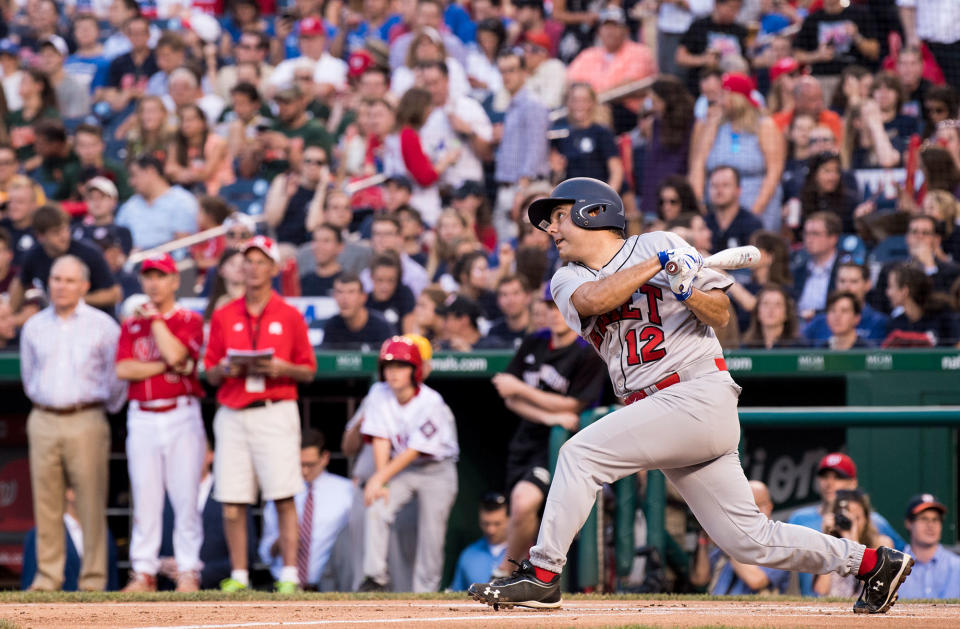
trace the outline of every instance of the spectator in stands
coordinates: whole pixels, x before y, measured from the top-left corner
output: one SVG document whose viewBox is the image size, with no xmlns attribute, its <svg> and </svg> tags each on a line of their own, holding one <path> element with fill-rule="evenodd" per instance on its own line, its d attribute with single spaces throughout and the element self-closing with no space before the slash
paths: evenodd
<svg viewBox="0 0 960 629">
<path fill-rule="evenodd" d="M 457 475 L 455 462 L 459 453 L 455 418 L 438 393 L 421 382 L 423 357 L 414 341 L 406 337 L 393 337 L 381 349 L 379 365 L 382 380 L 389 386 L 365 400 L 362 434 L 372 442 L 376 470 L 364 486 L 364 502 L 368 506 L 364 530 L 363 569 L 364 579 L 358 591 L 385 591 L 390 581 L 387 560 L 390 530 L 400 509 L 416 496 L 418 506 L 416 555 L 413 567 L 413 591 L 418 592 L 435 592 L 440 585 L 447 520 L 457 494 Z"/>
<path fill-rule="evenodd" d="M 666 178 L 659 188 L 656 200 L 656 209 L 658 218 L 665 222 L 672 221 L 682 214 L 693 213 L 700 213 L 699 203 L 686 177 L 677 175 Z"/>
<path fill-rule="evenodd" d="M 412 292 L 417 296 L 428 283 L 426 270 L 410 258 L 403 250 L 403 239 L 401 235 L 399 221 L 392 215 L 379 214 L 374 217 L 371 229 L 371 248 L 374 255 L 378 255 L 390 252 L 399 255 L 402 267 L 402 281 Z M 364 269 L 360 275 L 365 291 L 370 292 L 373 287 L 369 269 Z"/>
<path fill-rule="evenodd" d="M 858 208 L 858 199 L 855 191 L 844 185 L 840 154 L 831 152 L 824 152 L 811 157 L 809 161 L 808 172 L 803 188 L 800 193 L 801 215 L 800 227 L 808 217 L 818 213 L 828 213 L 836 215 L 841 220 L 841 231 L 845 234 L 855 233 L 854 219 Z M 865 212 L 867 208 L 861 208 L 861 213 Z"/>
<path fill-rule="evenodd" d="M 813 117 L 817 124 L 826 126 L 833 132 L 834 138 L 838 143 L 842 142 L 844 130 L 842 118 L 837 113 L 826 108 L 823 90 L 819 81 L 811 76 L 800 76 L 797 81 L 794 90 L 794 108 L 772 115 L 773 120 L 781 131 L 785 132 L 791 125 L 794 115 L 803 114 Z"/>
<path fill-rule="evenodd" d="M 711 541 L 705 532 L 700 531 L 690 579 L 692 584 L 699 587 L 708 586 L 708 594 L 716 596 L 763 594 L 784 594 L 789 586 L 790 572 L 778 569 L 744 564 L 728 556 L 716 546 L 711 549 Z M 752 480 L 750 485 L 757 508 L 770 520 L 773 509 L 773 504 L 767 486 L 760 481 Z"/>
<path fill-rule="evenodd" d="M 73 136 L 73 148 L 78 159 L 63 168 L 63 181 L 57 194 L 58 198 L 73 199 L 82 197 L 85 184 L 95 176 L 105 177 L 115 184 L 119 201 L 126 201 L 132 194 L 128 181 L 126 169 L 123 164 L 105 155 L 106 146 L 103 140 L 103 131 L 100 127 L 90 124 L 81 124 L 75 130 Z"/>
<path fill-rule="evenodd" d="M 0 219 L 0 226 L 7 230 L 10 235 L 13 246 L 13 265 L 22 266 L 26 253 L 35 245 L 35 239 L 32 224 L 34 214 L 38 204 L 38 197 L 42 197 L 42 191 L 39 191 L 32 180 L 22 175 L 16 175 L 9 183 L 6 190 L 7 195 L 5 216 Z"/>
<path fill-rule="evenodd" d="M 13 264 L 14 256 L 13 243 L 10 232 L 0 226 L 0 294 L 8 294 L 10 285 L 19 272 L 19 268 Z"/>
<path fill-rule="evenodd" d="M 233 301 L 244 297 L 246 289 L 243 271 L 243 257 L 239 248 L 227 248 L 222 254 L 218 263 L 204 316 L 205 321 L 209 321 L 214 311 Z"/>
<path fill-rule="evenodd" d="M 18 175 L 19 165 L 16 151 L 9 143 L 0 143 L 0 204 L 5 204 L 8 198 L 8 186 Z"/>
<path fill-rule="evenodd" d="M 455 296 L 446 304 L 439 307 L 437 313 L 442 319 L 442 339 L 439 344 L 440 348 L 450 351 L 470 352 L 474 349 L 482 349 L 486 347 L 496 347 L 496 341 L 483 336 L 479 330 L 479 321 L 483 314 L 482 310 L 478 304 L 468 298 L 460 296 Z"/>
<path fill-rule="evenodd" d="M 860 305 L 860 320 L 856 326 L 856 332 L 859 338 L 874 344 L 881 342 L 886 338 L 889 322 L 889 318 L 866 303 L 865 298 L 871 287 L 869 268 L 851 261 L 844 261 L 837 264 L 836 283 L 836 293 L 852 294 Z M 804 337 L 813 343 L 826 341 L 830 334 L 827 318 L 827 313 L 820 313 L 814 317 L 804 329 Z"/>
<path fill-rule="evenodd" d="M 488 334 L 491 339 L 499 339 L 503 346 L 516 349 L 530 330 L 531 326 L 530 310 L 531 306 L 531 293 L 530 288 L 525 278 L 519 275 L 505 275 L 497 282 L 497 305 L 503 316 L 493 322 Z"/>
<path fill-rule="evenodd" d="M 469 545 L 462 551 L 457 561 L 453 579 L 447 589 L 453 591 L 465 591 L 471 583 L 480 582 L 488 578 L 504 559 L 507 547 L 508 506 L 506 497 L 498 492 L 489 492 L 482 497 L 479 505 L 478 524 L 483 536 Z"/>
<path fill-rule="evenodd" d="M 37 539 L 37 575 L 28 589 L 32 591 L 55 591 L 63 587 L 65 554 L 64 515 L 67 478 L 76 495 L 78 520 L 83 532 L 83 559 L 78 581 L 80 590 L 103 590 L 107 584 L 107 542 L 105 514 L 110 431 L 105 412 L 117 412 L 124 402 L 125 387 L 115 376 L 114 367 L 119 327 L 109 316 L 84 303 L 83 298 L 89 287 L 89 272 L 83 261 L 72 255 L 64 255 L 53 264 L 48 279 L 51 305 L 27 321 L 23 328 L 21 343 L 21 373 L 25 393 L 34 405 L 27 422 Z"/>
<path fill-rule="evenodd" d="M 498 319 L 502 314 L 497 304 L 497 296 L 490 288 L 489 266 L 484 252 L 476 251 L 460 257 L 453 269 L 453 275 L 458 284 L 457 294 L 470 300 L 480 307 L 482 315 L 488 322 Z"/>
<path fill-rule="evenodd" d="M 903 333 L 923 335 L 931 346 L 950 346 L 960 342 L 960 320 L 955 312 L 950 311 L 945 299 L 933 293 L 933 283 L 923 270 L 910 263 L 902 263 L 889 270 L 886 295 L 892 308 L 888 342 L 893 341 L 898 337 L 904 337 Z"/>
<path fill-rule="evenodd" d="M 948 148 L 935 145 L 921 146 L 919 153 L 921 170 L 923 174 L 927 190 L 943 190 L 955 195 L 960 191 L 960 168 L 954 160 L 953 156 Z M 907 201 L 902 209 L 913 210 Z"/>
<path fill-rule="evenodd" d="M 22 108 L 7 113 L 4 121 L 12 145 L 17 151 L 17 158 L 25 172 L 30 172 L 40 165 L 41 159 L 35 152 L 35 134 L 32 126 L 44 118 L 59 119 L 58 103 L 55 92 L 47 76 L 36 69 L 32 68 L 25 70 L 20 86 L 20 92 L 23 102 Z"/>
<path fill-rule="evenodd" d="M 104 49 L 101 42 L 99 21 L 94 14 L 83 13 L 73 17 L 73 36 L 76 43 L 76 50 L 67 57 L 64 67 L 67 74 L 79 80 L 88 91 L 88 95 L 92 95 L 98 90 L 105 86 L 110 62 L 104 55 Z"/>
<path fill-rule="evenodd" d="M 955 89 L 960 90 L 960 73 L 958 69 L 960 58 L 960 15 L 956 11 L 957 7 L 949 1 L 919 2 L 915 0 L 897 0 L 907 46 L 919 47 L 921 42 L 926 45 L 943 71 L 947 82 Z"/>
<path fill-rule="evenodd" d="M 390 87 L 391 91 L 395 94 L 402 94 L 416 82 L 418 69 L 427 64 L 442 62 L 446 65 L 449 73 L 450 91 L 451 95 L 456 98 L 467 96 L 470 90 L 469 82 L 462 63 L 456 58 L 448 54 L 448 50 L 444 45 L 437 31 L 432 28 L 426 28 L 417 32 L 406 54 L 404 64 L 393 70 Z"/>
<path fill-rule="evenodd" d="M 505 241 L 518 235 L 515 220 L 518 215 L 519 205 L 532 183 L 547 176 L 549 171 L 546 134 L 548 126 L 548 110 L 533 98 L 525 87 L 527 73 L 522 56 L 514 52 L 504 52 L 497 61 L 504 82 L 504 89 L 509 99 L 503 122 L 494 125 L 494 141 L 499 143 L 495 156 L 495 167 L 494 178 L 498 185 L 494 215 L 494 224 L 500 241 Z"/>
<path fill-rule="evenodd" d="M 922 111 L 924 120 L 923 133 L 924 138 L 929 138 L 935 133 L 940 123 L 949 120 L 954 120 L 960 117 L 960 100 L 956 91 L 948 86 L 931 86 L 927 91 L 922 103 L 923 107 Z"/>
<path fill-rule="evenodd" d="M 833 213 L 820 212 L 808 215 L 803 228 L 803 248 L 790 269 L 794 279 L 794 292 L 800 317 L 807 322 L 818 312 L 825 308 L 827 295 L 835 289 L 837 266 L 839 255 L 837 245 L 842 226 L 841 220 Z"/>
<path fill-rule="evenodd" d="M 906 243 L 909 254 L 907 259 L 887 263 L 881 270 L 871 301 L 874 306 L 885 312 L 890 312 L 891 303 L 886 299 L 889 274 L 892 269 L 902 262 L 909 262 L 922 271 L 931 280 L 931 290 L 938 293 L 947 293 L 954 282 L 960 275 L 960 266 L 946 258 L 942 250 L 943 237 L 945 229 L 942 223 L 938 223 L 932 216 L 918 215 L 910 218 L 906 236 Z"/>
<path fill-rule="evenodd" d="M 832 507 L 838 490 L 855 490 L 858 486 L 856 463 L 847 455 L 838 451 L 824 456 L 818 464 L 816 485 L 821 498 L 821 503 L 797 509 L 789 516 L 788 523 L 803 526 L 817 530 L 823 530 L 824 516 L 832 512 Z M 894 547 L 899 550 L 904 547 L 903 539 L 898 535 L 883 516 L 875 511 L 870 511 L 870 521 L 877 532 L 892 539 Z M 802 595 L 809 596 L 813 594 L 812 583 L 813 575 L 800 574 L 800 587 Z"/>
<path fill-rule="evenodd" d="M 326 50 L 327 32 L 323 19 L 311 16 L 299 20 L 297 40 L 301 56 L 288 59 L 278 64 L 270 77 L 270 85 L 276 88 L 292 84 L 296 68 L 305 65 L 311 67 L 315 84 L 321 89 L 320 95 L 325 98 L 334 92 L 346 88 L 347 66 L 344 61 L 333 56 Z"/>
<path fill-rule="evenodd" d="M 297 582 L 302 589 L 317 589 L 337 537 L 346 525 L 355 490 L 353 484 L 347 479 L 327 471 L 331 455 L 322 432 L 308 429 L 302 434 L 300 448 L 300 465 L 304 484 L 293 498 L 296 508 L 298 524 Z M 281 557 L 280 531 L 278 525 L 276 507 L 272 501 L 265 504 L 263 516 L 263 530 L 260 540 L 258 553 L 261 560 L 269 566 L 271 573 L 277 581 L 281 581 L 283 568 Z"/>
<path fill-rule="evenodd" d="M 129 130 L 126 134 L 126 151 L 128 165 L 141 156 L 147 155 L 155 157 L 161 164 L 166 162 L 169 143 L 172 136 L 172 131 L 168 124 L 168 113 L 161 98 L 153 96 L 144 96 L 137 104 L 134 114 L 131 118 L 131 125 Z"/>
<path fill-rule="evenodd" d="M 651 116 L 650 135 L 643 149 L 641 160 L 636 148 L 634 160 L 634 181 L 638 191 L 640 209 L 646 213 L 657 211 L 657 199 L 654 195 L 665 182 L 683 179 L 685 188 L 690 188 L 685 177 L 689 164 L 689 148 L 695 119 L 693 111 L 694 105 L 693 98 L 679 80 L 666 76 L 660 76 L 653 84 L 649 93 L 650 108 L 645 104 L 640 116 Z M 691 203 L 681 211 L 697 211 L 695 195 Z"/>
<path fill-rule="evenodd" d="M 702 255 L 709 255 L 713 250 L 713 234 L 702 215 L 695 212 L 681 214 L 671 221 L 667 222 L 664 227 L 666 231 L 670 231 L 678 234 L 692 246 L 696 248 Z"/>
<path fill-rule="evenodd" d="M 426 268 L 427 274 L 431 282 L 438 282 L 443 275 L 451 273 L 456 260 L 456 245 L 465 239 L 473 240 L 472 235 L 469 231 L 468 221 L 464 214 L 454 209 L 443 210 L 437 221 L 434 231 L 434 241 L 429 253 Z"/>
<path fill-rule="evenodd" d="M 170 112 L 179 112 L 182 107 L 189 105 L 196 105 L 203 113 L 204 118 L 210 122 L 218 120 L 222 113 L 225 105 L 223 100 L 211 93 L 204 92 L 201 80 L 200 69 L 196 67 L 185 66 L 172 70 L 168 83 L 168 94 L 162 97 L 165 105 Z"/>
<path fill-rule="evenodd" d="M 777 347 L 791 347 L 802 346 L 799 336 L 799 327 L 794 300 L 782 286 L 770 284 L 760 289 L 755 297 L 756 305 L 752 313 L 750 322 L 742 340 L 744 347 L 771 349 Z"/>
<path fill-rule="evenodd" d="M 905 526 L 909 534 L 910 540 L 904 551 L 914 557 L 916 561 L 910 577 L 898 593 L 902 599 L 936 599 L 955 598 L 960 590 L 960 557 L 944 548 L 941 543 L 945 515 L 947 510 L 941 501 L 931 494 L 925 493 L 913 496 L 908 503 L 905 518 Z"/>
<path fill-rule="evenodd" d="M 2 71 L 2 85 L 8 110 L 16 110 L 21 108 L 23 104 L 19 89 L 22 78 L 25 73 L 22 69 L 19 57 L 20 47 L 8 38 L 2 38 L 0 42 L 0 71 Z"/>
<path fill-rule="evenodd" d="M 228 546 L 224 531 L 223 506 L 214 499 L 214 477 L 212 471 L 214 452 L 208 440 L 207 442 L 202 475 L 199 485 L 197 507 L 202 521 L 203 531 L 200 558 L 203 565 L 200 571 L 200 589 L 205 590 L 216 589 L 223 580 L 230 577 L 231 570 Z M 177 564 L 173 548 L 174 513 L 170 503 L 167 499 L 164 504 L 162 540 L 160 548 L 160 574 L 175 581 L 177 577 Z M 256 557 L 256 540 L 250 534 L 247 544 L 248 548 L 247 557 L 251 560 Z M 248 510 L 247 531 L 255 531 L 252 513 Z"/>
<path fill-rule="evenodd" d="M 736 21 L 743 4 L 742 0 L 714 0 L 711 14 L 693 21 L 687 31 L 681 36 L 677 49 L 675 60 L 677 66 L 686 69 L 688 89 L 696 95 L 700 69 L 717 67 L 723 59 L 730 56 L 747 57 L 747 29 Z"/>
<path fill-rule="evenodd" d="M 34 125 L 35 141 L 35 148 L 37 155 L 41 160 L 39 167 L 31 173 L 34 178 L 44 189 L 47 195 L 58 200 L 66 199 L 62 185 L 67 169 L 78 167 L 78 160 L 76 154 L 72 151 L 65 127 L 61 121 L 52 119 L 41 121 Z"/>
<path fill-rule="evenodd" d="M 264 206 L 264 214 L 268 225 L 276 231 L 278 242 L 298 246 L 308 241 L 311 229 L 322 220 L 324 198 L 327 192 L 330 176 L 328 153 L 323 147 L 307 144 L 303 150 L 303 157 L 297 169 L 274 178 Z"/>
<path fill-rule="evenodd" d="M 265 500 L 273 500 L 278 514 L 283 567 L 275 588 L 282 593 L 295 592 L 299 586 L 297 566 L 297 516 L 293 497 L 301 490 L 303 481 L 296 464 L 299 446 L 300 418 L 296 400 L 298 383 L 312 380 L 317 367 L 302 315 L 278 296 L 271 288 L 272 279 L 279 273 L 280 257 L 275 242 L 263 236 L 256 236 L 244 246 L 245 297 L 213 313 L 205 357 L 206 378 L 212 386 L 219 386 L 217 397 L 220 406 L 214 421 L 216 445 L 214 468 L 216 491 L 215 498 L 224 505 L 224 521 L 232 568 L 230 578 L 221 583 L 221 589 L 228 592 L 246 590 L 249 586 L 247 547 L 247 505 L 254 504 L 259 492 Z M 269 349 L 274 349 L 271 357 L 243 363 L 230 358 L 230 350 Z"/>
<path fill-rule="evenodd" d="M 24 291 L 39 284 L 48 292 L 51 288 L 47 280 L 56 259 L 69 254 L 84 262 L 86 287 L 83 298 L 86 304 L 110 312 L 122 299 L 122 288 L 116 283 L 100 251 L 94 246 L 84 241 L 71 239 L 69 217 L 59 207 L 46 205 L 37 209 L 32 220 L 32 229 L 37 241 L 24 258 L 19 280 L 11 290 L 11 299 L 18 309 L 23 303 Z"/>
<path fill-rule="evenodd" d="M 413 334 L 420 335 L 432 342 L 439 340 L 442 334 L 443 320 L 437 311 L 443 306 L 448 294 L 435 285 L 430 285 L 418 296 L 414 312 L 413 326 L 411 328 Z"/>
<path fill-rule="evenodd" d="M 190 252 L 197 269 L 197 288 L 202 289 L 206 275 L 216 266 L 222 254 L 227 247 L 226 236 L 220 235 L 208 239 L 191 247 Z M 219 197 L 205 195 L 200 197 L 197 218 L 198 231 L 202 232 L 222 226 L 231 215 L 232 210 L 228 204 Z"/>
<path fill-rule="evenodd" d="M 402 252 L 407 254 L 413 261 L 422 266 L 426 264 L 427 258 L 427 248 L 424 243 L 424 237 L 427 233 L 427 229 L 419 212 L 410 205 L 402 205 L 396 209 L 395 215 L 400 223 L 403 242 Z"/>
<path fill-rule="evenodd" d="M 460 143 L 462 147 L 457 157 L 441 175 L 440 181 L 455 189 L 467 181 L 481 181 L 484 177 L 481 161 L 490 155 L 492 137 L 492 127 L 489 119 L 479 103 L 465 94 L 457 95 L 452 92 L 447 65 L 441 61 L 420 63 L 417 70 L 417 83 L 431 94 L 432 109 L 419 132 L 426 155 L 442 155 L 445 147 Z M 426 222 L 431 222 L 429 216 L 425 216 Z"/>
<path fill-rule="evenodd" d="M 82 559 L 81 553 L 84 549 L 83 532 L 76 503 L 76 493 L 71 487 L 67 486 L 64 499 L 63 523 L 65 543 L 65 558 L 61 590 L 68 592 L 77 591 Z M 21 589 L 29 590 L 37 577 L 37 528 L 35 527 L 28 531 L 23 541 L 23 560 L 20 578 Z M 118 589 L 117 546 L 109 528 L 106 532 L 106 591 L 114 591 Z M 4 306 L 0 305 L 0 311 Z"/>
<path fill-rule="evenodd" d="M 408 287 L 401 282 L 401 275 L 402 269 L 398 256 L 390 251 L 376 256 L 373 260 L 370 267 L 370 274 L 372 286 L 366 305 L 372 311 L 380 313 L 391 326 L 395 333 L 405 332 L 413 327 L 412 315 L 415 305 L 415 297 Z"/>
<path fill-rule="evenodd" d="M 390 177 L 383 183 L 382 190 L 384 209 L 388 212 L 394 212 L 403 207 L 409 207 L 412 197 L 413 185 L 408 177 L 401 175 L 395 175 Z"/>
<path fill-rule="evenodd" d="M 206 194 L 216 196 L 222 186 L 231 184 L 234 179 L 233 167 L 229 158 L 226 140 L 211 131 L 204 113 L 198 105 L 188 104 L 178 108 L 178 128 L 168 149 L 164 173 L 170 181 L 198 194 Z"/>
<path fill-rule="evenodd" d="M 853 293 L 837 291 L 828 296 L 826 308 L 826 321 L 830 335 L 823 345 L 832 350 L 844 350 L 870 347 L 873 345 L 861 336 L 858 329 L 862 319 L 862 305 L 860 301 Z"/>
<path fill-rule="evenodd" d="M 753 233 L 764 228 L 760 219 L 740 204 L 741 194 L 741 180 L 739 170 L 729 166 L 719 166 L 710 172 L 708 179 L 710 206 L 710 212 L 705 216 L 706 225 L 712 233 L 712 251 L 716 252 L 724 249 L 748 244 Z"/>
<path fill-rule="evenodd" d="M 785 210 L 784 221 L 790 229 L 797 229 L 803 219 L 802 200 L 804 190 L 811 168 L 811 161 L 815 156 L 827 153 L 838 153 L 839 149 L 835 141 L 832 130 L 823 125 L 816 125 L 812 117 L 803 114 L 795 116 L 789 132 L 789 144 L 791 148 L 782 178 L 783 195 Z M 840 170 L 840 186 L 845 190 L 856 190 L 856 180 L 853 172 Z"/>
<path fill-rule="evenodd" d="M 771 115 L 794 108 L 794 89 L 796 81 L 800 74 L 800 67 L 797 61 L 792 57 L 788 56 L 779 60 L 769 68 L 769 77 L 771 85 L 767 98 L 768 109 Z"/>
<path fill-rule="evenodd" d="M 158 71 L 149 77 L 145 90 L 145 94 L 163 97 L 169 93 L 169 80 L 173 71 L 183 66 L 186 59 L 187 47 L 183 38 L 178 32 L 166 31 L 157 42 L 154 48 L 154 54 Z"/>
<path fill-rule="evenodd" d="M 366 307 L 367 295 L 364 291 L 363 283 L 357 275 L 343 272 L 334 279 L 333 296 L 336 301 L 339 312 L 328 320 L 323 327 L 324 334 L 321 349 L 348 349 L 370 351 L 392 335 L 392 326 L 378 313 L 372 312 Z"/>
<path fill-rule="evenodd" d="M 328 223 L 324 223 L 313 230 L 311 246 L 312 253 L 315 264 L 313 268 L 302 273 L 300 277 L 301 294 L 305 296 L 322 297 L 332 297 L 334 281 L 343 270 L 338 260 L 344 248 L 343 237 L 339 229 Z"/>
<path fill-rule="evenodd" d="M 902 163 L 903 155 L 891 141 L 885 128 L 880 108 L 874 100 L 867 100 L 862 103 L 851 107 L 845 119 L 841 155 L 844 168 L 854 169 L 885 168 L 897 167 Z"/>
<path fill-rule="evenodd" d="M 466 62 L 466 51 L 460 39 L 444 26 L 444 4 L 438 0 L 417 0 L 412 29 L 398 36 L 390 42 L 389 59 L 389 67 L 394 71 L 403 65 L 417 35 L 426 29 L 433 29 L 439 37 L 448 55 L 462 64 Z"/>
<path fill-rule="evenodd" d="M 937 260 L 943 260 L 947 257 L 953 260 L 960 260 L 960 219 L 960 202 L 952 193 L 941 190 L 929 190 L 923 199 L 922 211 L 925 215 L 933 217 L 937 222 L 943 226 L 943 237 L 941 243 L 942 258 L 940 251 L 936 252 Z"/>
<path fill-rule="evenodd" d="M 40 46 L 37 67 L 46 74 L 55 91 L 60 108 L 60 114 L 65 118 L 77 118 L 88 114 L 90 110 L 90 92 L 88 86 L 64 70 L 64 63 L 70 53 L 66 41 L 58 35 L 51 35 L 43 40 Z"/>
<path fill-rule="evenodd" d="M 894 542 L 890 537 L 878 532 L 872 520 L 872 510 L 869 498 L 861 489 L 842 489 L 836 491 L 834 500 L 823 515 L 822 532 L 841 538 L 853 540 L 871 549 L 875 549 L 881 546 L 893 547 Z M 813 590 L 817 595 L 848 598 L 856 596 L 861 583 L 852 575 L 841 576 L 833 574 L 820 574 L 813 578 Z"/>
<path fill-rule="evenodd" d="M 623 164 L 611 129 L 596 122 L 597 96 L 590 84 L 577 82 L 570 85 L 567 90 L 566 102 L 568 114 L 565 120 L 558 120 L 553 129 L 565 129 L 568 134 L 551 142 L 551 168 L 554 179 L 559 180 L 576 177 L 589 177 L 606 182 L 616 190 L 620 189 L 624 180 Z"/>
<path fill-rule="evenodd" d="M 12 352 L 17 350 L 19 346 L 19 331 L 16 320 L 15 314 L 10 304 L 9 296 L 4 293 L 0 293 L 0 351 Z M 0 259 L 3 255 L 2 250 L 2 234 L 0 234 Z"/>
<path fill-rule="evenodd" d="M 95 229 L 90 239 L 101 251 L 108 268 L 115 282 L 121 289 L 123 301 L 133 295 L 143 293 L 143 289 L 136 274 L 124 268 L 127 258 L 119 234 L 119 228 L 115 226 L 106 226 Z"/>
<path fill-rule="evenodd" d="M 881 53 L 880 34 L 869 9 L 858 5 L 846 6 L 839 0 L 824 0 L 822 10 L 811 13 L 806 17 L 794 40 L 795 56 L 800 63 L 811 66 L 814 77 L 823 84 L 828 95 L 836 89 L 841 71 L 845 65 L 856 64 L 869 68 L 876 68 Z"/>
<path fill-rule="evenodd" d="M 120 207 L 116 219 L 116 224 L 130 228 L 135 249 L 146 249 L 160 245 L 196 232 L 198 205 L 195 197 L 180 186 L 171 186 L 164 177 L 162 164 L 156 157 L 145 155 L 136 159 L 130 166 L 130 182 L 136 194 Z"/>
<path fill-rule="evenodd" d="M 307 113 L 307 102 L 302 90 L 295 84 L 278 91 L 274 97 L 277 108 L 277 114 L 273 127 L 270 131 L 259 134 L 266 152 L 265 168 L 269 179 L 285 171 L 290 166 L 298 166 L 305 146 L 319 146 L 329 155 L 332 144 L 331 136 L 320 122 L 312 119 Z"/>
<path fill-rule="evenodd" d="M 128 19 L 123 26 L 123 30 L 131 46 L 128 52 L 119 55 L 111 61 L 103 97 L 113 111 L 118 113 L 125 111 L 130 104 L 136 104 L 137 100 L 145 95 L 148 81 L 159 69 L 150 44 L 151 37 L 149 20 L 141 16 L 135 16 Z"/>
<path fill-rule="evenodd" d="M 741 176 L 740 204 L 761 219 L 765 229 L 777 231 L 781 222 L 780 181 L 785 161 L 785 145 L 783 135 L 776 132 L 776 127 L 770 118 L 761 114 L 758 104 L 752 95 L 753 80 L 744 74 L 727 73 L 723 79 L 723 96 L 721 100 L 721 114 L 709 117 L 695 127 L 691 157 L 690 180 L 696 194 L 704 195 L 706 174 L 719 166 L 735 167 Z"/>
<path fill-rule="evenodd" d="M 226 99 L 233 89 L 240 81 L 238 77 L 238 69 L 241 64 L 254 64 L 259 70 L 259 81 L 253 85 L 260 91 L 269 86 L 269 79 L 274 69 L 267 61 L 270 44 L 270 35 L 264 30 L 245 28 L 239 38 L 239 40 L 232 48 L 235 65 L 225 65 L 218 70 L 215 91 L 220 97 Z"/>
<path fill-rule="evenodd" d="M 559 108 L 563 103 L 563 99 L 567 68 L 562 61 L 551 56 L 550 52 L 552 45 L 549 35 L 544 31 L 528 31 L 522 35 L 522 42 L 524 53 L 524 61 L 529 73 L 526 86 L 536 100 L 551 110 Z M 498 93 L 502 87 L 502 81 L 498 69 L 495 74 L 499 82 L 499 88 L 489 90 L 493 94 Z"/>
</svg>

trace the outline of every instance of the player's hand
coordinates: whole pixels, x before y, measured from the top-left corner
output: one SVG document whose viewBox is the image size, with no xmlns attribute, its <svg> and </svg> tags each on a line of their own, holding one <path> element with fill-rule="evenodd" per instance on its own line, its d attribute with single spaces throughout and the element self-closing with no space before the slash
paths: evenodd
<svg viewBox="0 0 960 629">
<path fill-rule="evenodd" d="M 374 474 L 367 482 L 364 488 L 364 501 L 366 506 L 370 506 L 379 499 L 383 499 L 387 503 L 389 499 L 389 490 L 382 482 L 378 474 Z"/>
<path fill-rule="evenodd" d="M 187 375 L 191 374 L 194 370 L 195 366 L 195 362 L 192 358 L 188 357 L 176 365 L 171 368 L 174 372 L 180 375 Z"/>
<path fill-rule="evenodd" d="M 559 413 L 557 417 L 558 421 L 558 425 L 571 432 L 575 432 L 579 429 L 580 419 L 576 413 L 568 412 L 564 413 Z"/>
<path fill-rule="evenodd" d="M 511 374 L 505 373 L 501 373 L 495 375 L 491 380 L 501 398 L 508 398 L 518 394 L 521 388 L 522 382 L 517 378 Z"/>
<path fill-rule="evenodd" d="M 684 301 L 692 295 L 693 282 L 702 267 L 703 261 L 702 257 L 694 247 L 682 247 L 677 249 L 658 252 L 658 257 L 662 267 L 667 274 L 670 282 L 671 289 L 679 301 Z"/>
</svg>

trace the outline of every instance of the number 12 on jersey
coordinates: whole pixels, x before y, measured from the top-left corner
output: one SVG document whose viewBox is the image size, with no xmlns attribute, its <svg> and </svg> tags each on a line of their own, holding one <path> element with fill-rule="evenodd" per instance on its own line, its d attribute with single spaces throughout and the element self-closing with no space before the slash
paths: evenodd
<svg viewBox="0 0 960 629">
<path fill-rule="evenodd" d="M 648 325 L 639 330 L 635 328 L 629 329 L 624 338 L 628 365 L 632 366 L 649 363 L 662 359 L 668 353 L 662 346 L 664 339 L 663 329 L 653 325 Z"/>
</svg>

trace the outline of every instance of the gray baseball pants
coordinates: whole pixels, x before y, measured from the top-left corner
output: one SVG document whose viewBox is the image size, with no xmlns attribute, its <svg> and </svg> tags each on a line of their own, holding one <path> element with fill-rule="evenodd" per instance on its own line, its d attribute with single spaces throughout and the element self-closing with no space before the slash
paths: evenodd
<svg viewBox="0 0 960 629">
<path fill-rule="evenodd" d="M 541 524 L 537 544 L 530 550 L 531 564 L 553 572 L 562 571 L 570 544 L 590 513 L 600 486 L 642 470 L 660 469 L 676 487 L 708 535 L 730 557 L 744 563 L 815 574 L 837 572 L 843 575 L 857 573 L 865 547 L 849 540 L 836 538 L 804 527 L 768 520 L 758 509 L 739 461 L 738 446 L 740 430 L 736 404 L 741 390 L 726 371 L 717 371 L 686 380 L 682 371 L 680 382 L 612 413 L 579 432 L 562 447 Z"/>
<path fill-rule="evenodd" d="M 443 566 L 443 555 L 448 517 L 458 491 L 458 480 L 456 464 L 452 459 L 410 466 L 390 480 L 388 500 L 378 500 L 367 509 L 365 525 L 363 569 L 364 575 L 382 584 L 389 582 L 388 565 L 388 553 L 391 526 L 402 507 L 416 495 L 418 507 L 416 560 L 413 575 L 413 592 L 435 592 L 439 589 Z"/>
</svg>

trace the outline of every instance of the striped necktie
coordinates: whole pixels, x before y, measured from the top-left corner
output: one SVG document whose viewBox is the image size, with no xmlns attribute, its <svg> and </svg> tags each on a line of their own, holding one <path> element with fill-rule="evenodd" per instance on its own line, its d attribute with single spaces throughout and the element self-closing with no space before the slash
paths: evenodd
<svg viewBox="0 0 960 629">
<path fill-rule="evenodd" d="M 297 565 L 298 577 L 301 587 L 306 587 L 308 584 L 308 575 L 310 556 L 310 550 L 312 534 L 313 504 L 312 481 L 307 482 L 307 491 L 299 526 L 298 537 Z"/>
</svg>

